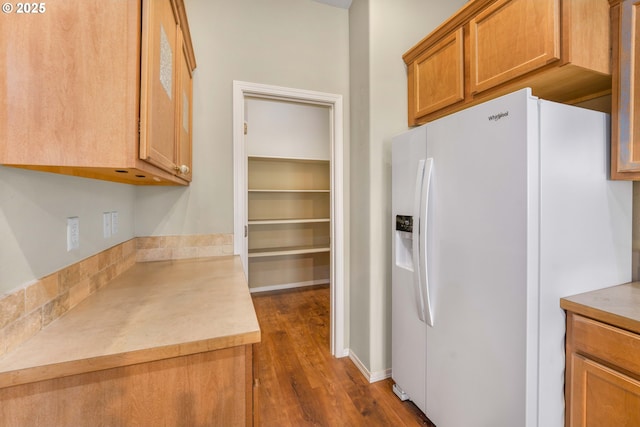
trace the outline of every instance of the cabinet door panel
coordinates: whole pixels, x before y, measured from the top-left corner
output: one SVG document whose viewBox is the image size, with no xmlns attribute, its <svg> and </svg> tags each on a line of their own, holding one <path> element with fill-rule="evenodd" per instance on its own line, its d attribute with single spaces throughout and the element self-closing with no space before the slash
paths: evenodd
<svg viewBox="0 0 640 427">
<path fill-rule="evenodd" d="M 615 13 L 613 22 L 616 39 L 614 43 L 614 94 L 613 98 L 614 106 L 612 113 L 612 174 L 614 178 L 640 180 L 640 97 L 637 92 L 640 81 L 640 45 L 635 41 L 640 40 L 640 3 L 627 0 L 621 2 L 612 9 Z"/>
<path fill-rule="evenodd" d="M 141 122 L 140 137 L 140 158 L 173 173 L 176 165 L 176 138 L 175 134 L 176 124 L 176 92 L 178 55 L 182 55 L 182 49 L 176 49 L 178 38 L 178 19 L 174 8 L 170 0 L 144 1 L 143 8 L 143 28 L 140 113 Z"/>
<path fill-rule="evenodd" d="M 559 0 L 500 0 L 470 21 L 470 51 L 471 93 L 478 93 L 534 70 L 560 58 L 560 27 Z"/>
<path fill-rule="evenodd" d="M 634 427 L 640 425 L 640 381 L 636 380 L 576 354 L 572 354 L 570 362 L 573 368 L 570 387 L 572 388 L 572 400 L 570 404 L 571 418 L 570 427 L 594 427 L 603 426 Z"/>
<path fill-rule="evenodd" d="M 439 42 L 416 59 L 413 65 L 412 82 L 413 86 L 412 95 L 416 104 L 415 118 L 420 117 L 453 104 L 464 99 L 464 68 L 463 45 L 463 29 L 461 28 Z"/>
<path fill-rule="evenodd" d="M 124 167 L 136 152 L 132 149 L 137 142 L 136 118 L 138 107 L 137 92 L 140 13 L 138 2 L 108 2 L 92 0 L 65 0 L 46 5 L 45 13 L 2 14 L 0 21 L 0 160 L 3 164 L 98 168 Z"/>
</svg>

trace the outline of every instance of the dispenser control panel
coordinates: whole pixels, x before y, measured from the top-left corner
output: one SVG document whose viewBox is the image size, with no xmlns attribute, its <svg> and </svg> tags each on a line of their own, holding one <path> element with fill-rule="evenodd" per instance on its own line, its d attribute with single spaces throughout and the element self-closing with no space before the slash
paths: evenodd
<svg viewBox="0 0 640 427">
<path fill-rule="evenodd" d="M 396 215 L 396 230 L 401 231 L 403 231 L 411 233 L 413 228 L 413 218 L 412 216 L 400 215 Z"/>
</svg>

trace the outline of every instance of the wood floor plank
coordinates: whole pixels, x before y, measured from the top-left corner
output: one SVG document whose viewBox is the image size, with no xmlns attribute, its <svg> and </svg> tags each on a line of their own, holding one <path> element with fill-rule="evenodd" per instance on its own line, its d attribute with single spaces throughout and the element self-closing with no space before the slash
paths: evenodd
<svg viewBox="0 0 640 427">
<path fill-rule="evenodd" d="M 330 355 L 330 293 L 328 285 L 293 290 L 254 294 L 253 300 L 262 333 L 262 342 L 254 346 L 254 374 L 257 378 L 255 406 L 255 425 L 264 427 L 309 426 L 425 426 L 434 427 L 413 403 L 400 401 L 392 391 L 393 381 L 389 379 L 370 384 L 349 358 L 336 359 Z"/>
</svg>

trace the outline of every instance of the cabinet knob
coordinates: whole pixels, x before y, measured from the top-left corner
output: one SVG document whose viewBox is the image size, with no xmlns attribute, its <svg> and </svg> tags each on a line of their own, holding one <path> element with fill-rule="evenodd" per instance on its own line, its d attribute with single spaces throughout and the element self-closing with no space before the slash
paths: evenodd
<svg viewBox="0 0 640 427">
<path fill-rule="evenodd" d="M 178 172 L 182 174 L 188 174 L 190 170 L 189 166 L 185 165 L 181 165 L 175 167 L 176 172 Z"/>
</svg>

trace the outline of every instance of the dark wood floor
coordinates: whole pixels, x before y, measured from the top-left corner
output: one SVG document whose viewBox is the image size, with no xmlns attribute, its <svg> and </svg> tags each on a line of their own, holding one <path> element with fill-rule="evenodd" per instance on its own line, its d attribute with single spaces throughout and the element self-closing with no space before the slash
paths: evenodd
<svg viewBox="0 0 640 427">
<path fill-rule="evenodd" d="M 329 286 L 323 286 L 288 291 L 254 294 L 253 299 L 262 333 L 262 342 L 254 346 L 255 373 L 258 379 L 256 390 L 256 426 L 292 426 L 427 426 L 431 425 L 412 402 L 401 402 L 392 392 L 392 380 L 388 379 L 371 384 L 367 381 L 349 358 L 334 359 L 330 354 L 329 327 Z"/>
</svg>

